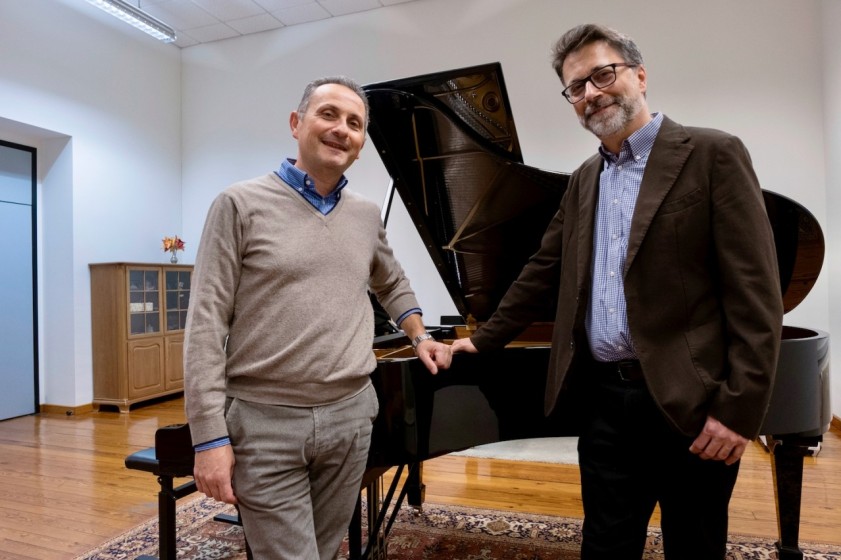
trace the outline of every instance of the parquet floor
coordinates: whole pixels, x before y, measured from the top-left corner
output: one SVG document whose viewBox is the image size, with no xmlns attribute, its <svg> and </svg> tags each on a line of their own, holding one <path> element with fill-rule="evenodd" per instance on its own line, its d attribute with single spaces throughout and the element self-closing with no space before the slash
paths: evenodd
<svg viewBox="0 0 841 560">
<path fill-rule="evenodd" d="M 147 473 L 125 469 L 123 462 L 126 455 L 152 445 L 157 427 L 184 421 L 182 398 L 176 398 L 134 408 L 128 415 L 106 410 L 71 416 L 44 413 L 0 422 L 0 558 L 7 560 L 68 560 L 156 515 L 157 481 Z M 446 456 L 425 462 L 426 501 L 561 516 L 581 517 L 577 467 L 573 466 Z M 825 435 L 823 449 L 817 457 L 805 459 L 801 539 L 841 545 L 841 432 L 835 429 Z M 773 488 L 768 455 L 757 443 L 745 455 L 731 507 L 731 532 L 774 538 L 777 534 Z"/>
</svg>

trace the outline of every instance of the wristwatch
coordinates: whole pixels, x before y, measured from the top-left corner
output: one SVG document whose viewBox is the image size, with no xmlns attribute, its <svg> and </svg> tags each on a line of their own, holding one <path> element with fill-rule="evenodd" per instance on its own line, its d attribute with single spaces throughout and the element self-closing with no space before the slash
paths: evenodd
<svg viewBox="0 0 841 560">
<path fill-rule="evenodd" d="M 429 340 L 434 340 L 434 336 L 427 332 L 425 332 L 418 335 L 412 339 L 412 346 L 415 350 L 419 344 L 424 341 Z"/>
</svg>

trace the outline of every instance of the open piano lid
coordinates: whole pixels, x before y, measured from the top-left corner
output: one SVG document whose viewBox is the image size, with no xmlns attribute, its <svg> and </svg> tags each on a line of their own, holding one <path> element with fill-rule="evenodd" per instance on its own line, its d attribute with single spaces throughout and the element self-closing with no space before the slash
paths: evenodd
<svg viewBox="0 0 841 560">
<path fill-rule="evenodd" d="M 763 191 L 766 208 L 773 231 L 780 275 L 784 312 L 787 313 L 799 305 L 811 290 L 817 280 L 824 260 L 825 246 L 823 234 L 819 224 L 813 215 L 800 204 L 784 196 L 768 191 Z"/>
<path fill-rule="evenodd" d="M 441 277 L 462 317 L 483 321 L 493 313 L 505 292 L 538 246 L 566 188 L 570 176 L 524 165 L 500 64 L 492 63 L 363 86 L 370 104 L 369 133 Z M 763 191 L 765 205 L 774 232 L 785 312 L 791 311 L 804 299 L 816 282 L 823 262 L 825 248 L 822 230 L 813 215 L 796 201 L 769 191 Z M 546 321 L 552 321 L 553 304 L 548 304 Z"/>
<path fill-rule="evenodd" d="M 483 65 L 364 86 L 370 105 L 369 133 L 441 277 L 462 317 L 482 321 L 490 317 L 507 289 L 539 245 L 541 237 L 557 208 L 568 181 L 568 175 L 524 166 L 499 62 Z M 545 320 L 552 320 L 549 306 Z"/>
</svg>

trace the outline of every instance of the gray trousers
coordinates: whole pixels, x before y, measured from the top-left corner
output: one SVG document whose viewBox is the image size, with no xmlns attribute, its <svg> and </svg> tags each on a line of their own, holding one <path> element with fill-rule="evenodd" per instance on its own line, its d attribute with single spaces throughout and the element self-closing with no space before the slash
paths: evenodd
<svg viewBox="0 0 841 560">
<path fill-rule="evenodd" d="M 373 422 L 379 409 L 375 390 L 369 384 L 361 393 L 338 403 L 310 408 L 268 405 L 234 399 L 229 404 L 226 419 L 235 458 L 233 483 L 247 540 L 256 560 L 331 560 L 335 558 L 348 527 L 360 490 L 361 481 L 367 461 Z"/>
</svg>

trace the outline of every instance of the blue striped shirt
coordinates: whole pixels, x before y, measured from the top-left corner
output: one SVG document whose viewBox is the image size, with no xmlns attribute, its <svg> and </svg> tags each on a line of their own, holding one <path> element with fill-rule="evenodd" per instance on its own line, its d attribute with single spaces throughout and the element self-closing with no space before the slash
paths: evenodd
<svg viewBox="0 0 841 560">
<path fill-rule="evenodd" d="M 646 163 L 663 119 L 662 114 L 654 113 L 651 121 L 624 140 L 618 157 L 600 146 L 599 151 L 604 161 L 599 183 L 599 194 L 594 235 L 593 276 L 591 295 L 586 321 L 586 327 L 591 354 L 596 360 L 609 362 L 637 358 L 629 329 L 624 288 L 623 272 L 626 258 L 631 222 Z"/>
</svg>

